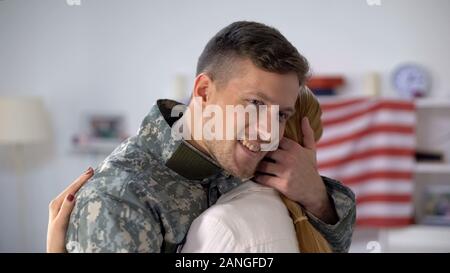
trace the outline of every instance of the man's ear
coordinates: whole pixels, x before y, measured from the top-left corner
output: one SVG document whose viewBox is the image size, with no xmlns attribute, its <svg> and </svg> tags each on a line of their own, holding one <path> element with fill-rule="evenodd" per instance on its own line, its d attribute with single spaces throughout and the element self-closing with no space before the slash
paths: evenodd
<svg viewBox="0 0 450 273">
<path fill-rule="evenodd" d="M 201 97 L 203 103 L 207 102 L 210 95 L 209 93 L 211 92 L 212 86 L 213 84 L 211 78 L 207 75 L 203 73 L 201 73 L 196 77 L 194 86 L 193 95 L 195 97 Z"/>
</svg>

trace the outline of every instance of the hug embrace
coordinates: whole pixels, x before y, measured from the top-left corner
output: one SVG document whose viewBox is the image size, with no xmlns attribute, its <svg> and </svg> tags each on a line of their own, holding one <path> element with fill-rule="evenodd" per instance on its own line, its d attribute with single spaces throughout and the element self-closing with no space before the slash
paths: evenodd
<svg viewBox="0 0 450 273">
<path fill-rule="evenodd" d="M 309 70 L 309 63 L 288 40 L 276 29 L 257 22 L 238 21 L 227 26 L 209 40 L 198 60 L 197 71 L 190 102 L 185 107 L 185 111 L 195 112 L 213 106 L 224 111 L 231 106 L 249 106 L 256 111 L 257 119 L 235 118 L 230 121 L 230 115 L 215 115 L 212 132 L 232 132 L 233 137 L 189 137 L 200 127 L 207 126 L 213 117 L 209 115 L 173 115 L 171 111 L 181 103 L 165 99 L 158 100 L 144 119 L 138 133 L 122 143 L 95 169 L 90 168 L 50 203 L 47 252 L 292 252 L 347 252 L 350 246 L 355 220 L 355 199 L 351 190 L 337 181 L 320 175 L 317 170 L 315 145 L 322 133 L 320 103 L 306 86 Z M 178 138 L 172 131 L 182 123 L 187 125 L 191 133 Z M 276 145 L 270 149 L 263 148 L 274 140 Z M 249 135 L 252 130 L 257 133 L 256 138 Z"/>
</svg>

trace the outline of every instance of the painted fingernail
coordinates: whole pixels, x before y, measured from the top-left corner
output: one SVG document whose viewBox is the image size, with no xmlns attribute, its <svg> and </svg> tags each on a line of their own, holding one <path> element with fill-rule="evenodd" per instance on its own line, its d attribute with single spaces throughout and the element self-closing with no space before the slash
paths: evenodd
<svg viewBox="0 0 450 273">
<path fill-rule="evenodd" d="M 85 172 L 86 176 L 87 174 L 91 174 L 93 172 L 93 168 L 91 167 L 89 167 Z"/>
<path fill-rule="evenodd" d="M 74 200 L 74 195 L 73 194 L 69 194 L 67 197 L 67 200 L 71 202 Z"/>
</svg>

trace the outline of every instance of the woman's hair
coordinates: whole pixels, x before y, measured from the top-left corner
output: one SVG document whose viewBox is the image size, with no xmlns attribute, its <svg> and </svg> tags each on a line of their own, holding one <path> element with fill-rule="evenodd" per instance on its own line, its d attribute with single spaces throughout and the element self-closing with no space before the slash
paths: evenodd
<svg viewBox="0 0 450 273">
<path fill-rule="evenodd" d="M 299 95 L 296 101 L 295 108 L 295 113 L 292 117 L 288 119 L 286 126 L 285 132 L 285 136 L 303 145 L 302 119 L 305 117 L 307 117 L 312 128 L 314 133 L 315 141 L 318 141 L 322 135 L 323 130 L 321 120 L 321 116 L 322 112 L 319 103 L 317 99 L 309 88 L 305 86 L 301 90 Z"/>
<path fill-rule="evenodd" d="M 296 113 L 287 122 L 285 136 L 303 145 L 303 136 L 301 122 L 304 117 L 308 118 L 314 133 L 314 137 L 316 142 L 320 139 L 323 131 L 321 120 L 321 114 L 322 114 L 319 102 L 312 92 L 307 87 L 301 88 L 301 90 L 296 102 L 295 109 Z M 286 206 L 293 221 L 300 252 L 305 253 L 327 253 L 332 252 L 331 247 L 321 233 L 316 230 L 312 224 L 308 221 L 308 217 L 301 206 L 297 203 L 289 199 L 285 196 L 281 195 L 283 201 Z"/>
</svg>

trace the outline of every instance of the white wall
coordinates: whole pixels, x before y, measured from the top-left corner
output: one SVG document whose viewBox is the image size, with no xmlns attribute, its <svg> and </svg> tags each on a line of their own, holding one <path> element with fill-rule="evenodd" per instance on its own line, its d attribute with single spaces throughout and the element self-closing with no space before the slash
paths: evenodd
<svg viewBox="0 0 450 273">
<path fill-rule="evenodd" d="M 0 95 L 41 95 L 52 116 L 54 143 L 49 147 L 34 147 L 27 151 L 27 172 L 25 176 L 27 207 L 26 235 L 21 234 L 18 226 L 15 176 L 7 148 L 0 146 L 0 251 L 44 251 L 48 202 L 85 168 L 100 159 L 71 154 L 70 138 L 79 131 L 83 115 L 87 112 L 117 112 L 126 115 L 130 135 L 134 133 L 155 99 L 172 95 L 173 78 L 179 73 L 193 76 L 197 57 L 208 39 L 221 28 L 235 20 L 257 20 L 274 26 L 281 30 L 311 62 L 314 72 L 320 74 L 344 74 L 349 80 L 346 92 L 355 93 L 361 90 L 363 74 L 375 70 L 383 75 L 383 93 L 390 94 L 389 74 L 399 63 L 412 61 L 422 64 L 431 71 L 433 78 L 433 96 L 450 97 L 450 36 L 448 30 L 450 23 L 450 0 L 381 0 L 382 6 L 369 7 L 364 0 L 298 0 L 284 1 L 238 0 L 216 1 L 207 0 L 189 1 L 161 0 L 155 1 L 133 0 L 81 0 L 81 6 L 68 6 L 65 0 L 0 0 Z M 27 241 L 23 246 L 19 243 L 24 237 Z"/>
</svg>

